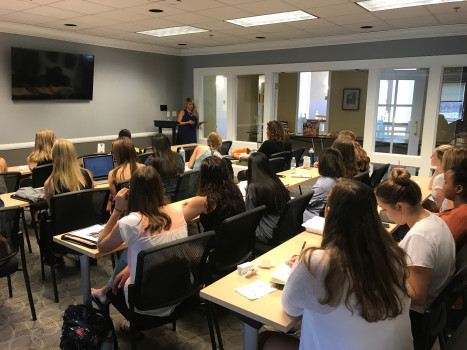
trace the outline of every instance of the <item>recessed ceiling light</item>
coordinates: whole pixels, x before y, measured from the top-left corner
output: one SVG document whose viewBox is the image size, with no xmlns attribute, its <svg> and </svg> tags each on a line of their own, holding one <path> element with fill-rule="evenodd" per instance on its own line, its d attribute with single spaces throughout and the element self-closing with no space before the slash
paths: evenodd
<svg viewBox="0 0 467 350">
<path fill-rule="evenodd" d="M 158 37 L 162 37 L 178 35 L 188 34 L 204 32 L 209 31 L 207 30 L 190 26 L 182 26 L 180 27 L 175 27 L 165 28 L 153 30 L 138 32 L 136 33 L 154 36 Z"/>
<path fill-rule="evenodd" d="M 369 11 L 379 11 L 391 9 L 402 8 L 407 7 L 428 5 L 454 2 L 465 1 L 463 0 L 367 0 L 365 1 L 358 1 L 357 4 L 363 7 Z"/>
<path fill-rule="evenodd" d="M 264 39 L 267 37 L 263 36 L 257 36 L 256 39 Z"/>
<path fill-rule="evenodd" d="M 364 29 L 370 29 L 374 27 L 370 25 L 364 25 L 366 26 L 362 26 L 359 28 Z"/>
<path fill-rule="evenodd" d="M 63 25 L 71 27 L 75 27 L 78 25 L 70 23 L 67 23 Z"/>
<path fill-rule="evenodd" d="M 176 45 L 182 46 L 186 46 L 188 44 L 184 43 L 180 43 Z"/>
<path fill-rule="evenodd" d="M 245 27 L 265 25 L 272 24 L 290 22 L 306 20 L 313 19 L 317 18 L 317 17 L 303 11 L 290 11 L 292 12 L 287 12 L 272 14 L 249 17 L 226 20 L 225 21 L 233 24 Z"/>
<path fill-rule="evenodd" d="M 160 9 L 150 9 L 147 11 L 154 13 L 161 13 L 164 11 Z"/>
</svg>

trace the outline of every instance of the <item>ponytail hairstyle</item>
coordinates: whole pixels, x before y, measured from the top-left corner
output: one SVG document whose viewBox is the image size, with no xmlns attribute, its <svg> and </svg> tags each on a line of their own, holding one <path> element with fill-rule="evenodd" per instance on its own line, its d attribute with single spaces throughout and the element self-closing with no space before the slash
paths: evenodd
<svg viewBox="0 0 467 350">
<path fill-rule="evenodd" d="M 207 140 L 207 144 L 211 151 L 211 155 L 214 155 L 215 151 L 216 151 L 221 147 L 222 143 L 222 138 L 219 134 L 215 132 L 212 132 L 208 135 Z"/>
</svg>

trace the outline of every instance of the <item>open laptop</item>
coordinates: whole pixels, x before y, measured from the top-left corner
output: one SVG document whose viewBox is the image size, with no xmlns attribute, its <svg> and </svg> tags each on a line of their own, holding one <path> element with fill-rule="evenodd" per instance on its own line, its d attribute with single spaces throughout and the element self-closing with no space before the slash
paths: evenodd
<svg viewBox="0 0 467 350">
<path fill-rule="evenodd" d="M 85 169 L 89 170 L 92 174 L 95 182 L 98 183 L 103 183 L 107 182 L 109 172 L 114 169 L 114 162 L 113 155 L 99 155 L 97 156 L 89 156 L 83 157 L 83 165 Z"/>
</svg>

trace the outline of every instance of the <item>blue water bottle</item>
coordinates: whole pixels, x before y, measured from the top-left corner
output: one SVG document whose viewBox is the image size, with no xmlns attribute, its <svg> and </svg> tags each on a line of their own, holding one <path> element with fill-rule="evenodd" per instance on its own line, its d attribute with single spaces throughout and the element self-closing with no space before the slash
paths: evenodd
<svg viewBox="0 0 467 350">
<path fill-rule="evenodd" d="M 309 153 L 308 151 L 308 156 L 310 159 L 310 166 L 313 167 L 315 160 L 315 153 L 313 148 L 310 148 Z"/>
<path fill-rule="evenodd" d="M 179 151 L 179 155 L 180 154 L 182 158 L 184 163 L 186 162 L 185 157 L 185 151 L 182 146 Z"/>
</svg>

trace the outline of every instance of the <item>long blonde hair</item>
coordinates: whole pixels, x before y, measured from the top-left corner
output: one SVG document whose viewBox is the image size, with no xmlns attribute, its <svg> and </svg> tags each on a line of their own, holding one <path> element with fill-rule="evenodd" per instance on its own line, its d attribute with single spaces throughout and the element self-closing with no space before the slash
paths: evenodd
<svg viewBox="0 0 467 350">
<path fill-rule="evenodd" d="M 45 161 L 49 161 L 52 160 L 52 148 L 54 144 L 55 140 L 55 135 L 53 130 L 49 129 L 41 129 L 36 132 L 35 138 L 35 142 L 33 150 L 31 154 L 27 158 L 27 162 L 29 163 L 33 162 L 37 163 Z"/>
<path fill-rule="evenodd" d="M 60 193 L 60 188 L 64 187 L 72 191 L 80 190 L 81 185 L 85 185 L 85 180 L 78 162 L 76 150 L 73 144 L 69 140 L 63 139 L 58 139 L 55 143 L 52 149 L 53 165 L 53 169 L 50 177 L 55 191 L 56 193 Z"/>
<path fill-rule="evenodd" d="M 207 144 L 211 151 L 211 155 L 214 155 L 215 151 L 216 151 L 221 147 L 222 143 L 222 138 L 219 134 L 215 132 L 212 132 L 208 135 L 207 140 Z"/>
</svg>

